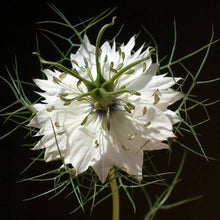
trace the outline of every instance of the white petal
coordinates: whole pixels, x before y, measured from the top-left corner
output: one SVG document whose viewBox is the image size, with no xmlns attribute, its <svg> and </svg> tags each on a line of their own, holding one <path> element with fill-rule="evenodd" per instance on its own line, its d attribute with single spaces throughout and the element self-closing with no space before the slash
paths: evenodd
<svg viewBox="0 0 220 220">
<path fill-rule="evenodd" d="M 93 117 L 93 119 L 90 123 L 89 125 L 81 126 L 80 126 L 76 129 L 72 130 L 68 135 L 69 141 L 69 150 L 68 148 L 70 160 L 73 166 L 76 170 L 76 174 L 82 173 L 83 172 L 87 170 L 89 166 L 93 166 L 96 162 L 100 160 L 100 155 L 101 157 L 98 147 L 96 147 L 96 145 L 95 140 L 99 141 L 98 137 L 98 133 L 101 128 L 100 127 L 100 121 L 98 117 Z"/>
<path fill-rule="evenodd" d="M 148 87 L 145 85 L 148 85 L 150 81 L 151 81 L 153 76 L 155 76 L 159 66 L 157 63 L 153 63 L 155 64 L 151 64 L 144 74 L 142 74 L 139 76 L 135 78 L 134 79 L 128 86 L 128 89 L 133 90 L 141 91 L 142 90 L 143 90 L 146 86 L 148 90 Z"/>
<path fill-rule="evenodd" d="M 166 74 L 162 74 L 162 75 L 153 76 L 151 81 L 148 84 L 147 83 L 145 88 L 147 88 L 149 90 L 158 90 L 156 89 L 162 90 L 167 89 L 174 85 L 174 84 L 180 80 L 181 80 L 181 78 L 177 78 L 173 79 L 172 77 L 166 77 L 165 78 Z"/>
<path fill-rule="evenodd" d="M 133 36 L 125 46 L 121 46 L 122 51 L 126 54 L 124 55 L 130 55 L 132 52 L 133 47 L 134 49 L 135 43 L 135 36 Z"/>
<path fill-rule="evenodd" d="M 70 56 L 71 60 L 73 60 L 77 61 L 78 65 L 76 65 L 73 61 L 72 64 L 73 69 L 76 68 L 80 75 L 84 78 L 88 80 L 90 80 L 89 75 L 85 72 L 83 70 L 82 72 L 80 67 L 84 67 L 85 65 L 84 59 L 86 59 L 88 63 L 88 65 L 90 69 L 94 79 L 96 78 L 96 72 L 95 53 L 95 46 L 92 45 L 89 40 L 87 36 L 85 35 L 84 37 L 82 46 L 79 48 L 75 54 L 71 54 Z"/>
<path fill-rule="evenodd" d="M 150 142 L 147 142 L 143 149 L 146 150 L 150 151 L 154 150 L 169 149 L 170 149 L 169 145 L 166 144 L 158 141 L 154 141 L 154 142 L 152 141 L 148 141 Z"/>
<path fill-rule="evenodd" d="M 171 105 L 182 98 L 182 94 L 171 89 L 167 89 L 167 90 L 159 92 L 158 94 L 160 99 L 158 103 L 157 102 L 156 107 L 163 111 L 166 111 L 167 107 Z"/>
<path fill-rule="evenodd" d="M 170 110 L 168 110 L 164 112 L 166 115 L 170 120 L 172 124 L 175 124 L 179 122 L 180 120 L 179 116 L 174 112 Z"/>
<path fill-rule="evenodd" d="M 105 131 L 103 131 L 102 135 L 100 135 L 99 141 L 99 145 L 98 150 L 100 155 L 100 159 L 93 165 L 92 166 L 100 180 L 104 183 L 108 175 L 110 169 L 114 164 L 111 157 L 109 157 L 108 150 L 112 147 L 111 143 L 112 143 L 110 135 Z"/>
<path fill-rule="evenodd" d="M 142 131 L 137 129 L 137 128 L 129 118 L 125 117 L 125 112 L 119 111 L 111 116 L 111 128 L 109 133 L 111 137 L 112 142 L 112 146 L 107 148 L 107 156 L 109 161 L 112 160 L 112 164 L 124 170 L 128 173 L 132 175 L 140 175 L 142 171 L 143 157 L 143 153 L 140 149 L 146 140 L 142 136 Z M 132 139 L 131 136 L 135 136 Z"/>
</svg>

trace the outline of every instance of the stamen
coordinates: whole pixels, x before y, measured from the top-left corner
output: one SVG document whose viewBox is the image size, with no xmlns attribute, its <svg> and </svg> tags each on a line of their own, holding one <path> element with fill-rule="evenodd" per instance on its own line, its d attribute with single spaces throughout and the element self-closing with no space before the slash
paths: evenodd
<svg viewBox="0 0 220 220">
<path fill-rule="evenodd" d="M 81 65 L 80 69 L 82 72 L 86 72 L 86 69 L 82 66 Z"/>
<path fill-rule="evenodd" d="M 55 108 L 54 106 L 49 107 L 51 108 L 47 108 L 48 113 L 49 112 L 51 112 L 56 109 Z"/>
<path fill-rule="evenodd" d="M 125 151 L 129 151 L 130 149 L 127 147 L 122 145 L 122 147 Z"/>
<path fill-rule="evenodd" d="M 130 93 L 131 95 L 135 95 L 140 96 L 142 94 L 134 90 L 131 90 Z"/>
<path fill-rule="evenodd" d="M 124 51 L 123 53 L 122 51 L 122 58 L 124 62 L 125 55 Z"/>
<path fill-rule="evenodd" d="M 110 64 L 110 69 L 112 69 L 114 65 L 114 64 L 113 60 Z"/>
<path fill-rule="evenodd" d="M 57 122 L 55 122 L 55 126 L 58 127 L 60 127 L 60 124 Z"/>
<path fill-rule="evenodd" d="M 63 73 L 60 74 L 59 77 L 61 79 L 65 78 L 67 74 L 63 72 Z"/>
<path fill-rule="evenodd" d="M 124 64 L 123 63 L 119 63 L 117 67 L 116 66 L 116 70 L 120 70 L 123 66 Z"/>
<path fill-rule="evenodd" d="M 137 135 L 137 133 L 132 133 L 134 134 L 131 134 L 128 140 L 133 140 Z"/>
<path fill-rule="evenodd" d="M 60 79 L 56 78 L 58 77 L 53 76 L 53 82 L 56 83 L 61 82 Z"/>
<path fill-rule="evenodd" d="M 134 110 L 135 108 L 135 106 L 129 102 L 126 102 L 126 103 L 130 110 Z"/>
<path fill-rule="evenodd" d="M 87 73 L 88 75 L 91 80 L 94 81 L 90 68 L 88 66 L 86 67 Z"/>
<path fill-rule="evenodd" d="M 125 105 L 124 104 L 124 109 L 129 113 L 131 113 L 131 110 Z"/>
<path fill-rule="evenodd" d="M 124 73 L 127 75 L 129 75 L 135 72 L 135 70 L 131 70 Z"/>
<path fill-rule="evenodd" d="M 94 108 L 83 120 L 81 123 L 81 126 L 85 125 L 89 116 L 94 113 Z"/>
<path fill-rule="evenodd" d="M 85 65 L 85 67 L 88 67 L 88 62 L 86 58 L 84 56 L 83 58 Z"/>
<path fill-rule="evenodd" d="M 101 108 L 101 107 L 100 103 L 96 102 L 96 104 L 95 102 L 93 106 L 95 106 L 93 107 L 97 109 Z"/>
<path fill-rule="evenodd" d="M 110 130 L 110 108 L 108 106 L 107 111 L 107 129 Z"/>
<path fill-rule="evenodd" d="M 130 113 L 131 113 L 131 111 L 135 109 L 135 106 L 129 102 L 125 102 L 125 103 L 124 107 L 127 112 Z"/>
<path fill-rule="evenodd" d="M 116 69 L 112 68 L 110 69 L 113 73 L 117 73 L 118 71 Z"/>
<path fill-rule="evenodd" d="M 108 58 L 107 54 L 104 59 L 104 63 L 106 63 L 108 59 Z"/>
<path fill-rule="evenodd" d="M 148 107 L 144 106 L 143 111 L 143 117 L 147 112 L 147 108 Z"/>
<path fill-rule="evenodd" d="M 117 49 L 120 56 L 121 56 L 122 53 L 121 48 L 122 47 L 118 47 Z"/>
<path fill-rule="evenodd" d="M 79 87 L 81 83 L 81 80 L 77 81 L 77 87 Z"/>
<path fill-rule="evenodd" d="M 66 106 L 71 104 L 72 102 L 72 100 L 68 101 L 67 101 L 62 105 Z"/>
<path fill-rule="evenodd" d="M 147 127 L 151 125 L 151 122 L 149 121 L 143 125 L 145 126 L 143 127 Z"/>
<path fill-rule="evenodd" d="M 158 103 L 160 100 L 159 96 L 158 95 L 159 89 L 155 90 L 155 92 L 153 93 L 154 99 L 154 104 L 153 102 L 154 105 Z"/>
<path fill-rule="evenodd" d="M 71 62 L 78 66 L 78 64 L 76 60 L 72 59 Z"/>
<path fill-rule="evenodd" d="M 89 115 L 87 115 L 83 120 L 81 123 L 81 126 L 85 125 L 87 121 Z"/>
<path fill-rule="evenodd" d="M 143 63 L 143 72 L 145 72 L 147 65 L 146 67 L 146 63 Z"/>
<path fill-rule="evenodd" d="M 60 136 L 63 135 L 65 132 L 64 131 L 63 132 L 59 132 L 56 134 Z"/>
<path fill-rule="evenodd" d="M 114 62 L 111 62 L 110 65 L 110 71 L 114 72 L 112 73 L 117 73 L 117 70 L 113 68 L 114 66 Z"/>
<path fill-rule="evenodd" d="M 95 140 L 95 148 L 98 148 L 99 146 L 99 144 L 97 140 Z"/>
</svg>

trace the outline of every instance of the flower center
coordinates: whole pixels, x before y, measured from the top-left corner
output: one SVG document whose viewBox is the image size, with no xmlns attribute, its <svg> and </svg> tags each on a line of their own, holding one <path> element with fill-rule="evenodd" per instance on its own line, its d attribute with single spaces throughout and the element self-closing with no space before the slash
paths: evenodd
<svg viewBox="0 0 220 220">
<path fill-rule="evenodd" d="M 107 115 L 108 110 L 109 108 L 110 116 L 115 110 L 116 112 L 117 106 L 118 108 L 118 103 L 114 102 L 116 103 L 114 103 L 110 105 L 105 109 L 104 108 L 100 108 L 98 105 L 98 103 L 96 103 L 93 105 L 92 106 L 93 110 L 94 108 L 97 115 L 102 117 Z"/>
</svg>

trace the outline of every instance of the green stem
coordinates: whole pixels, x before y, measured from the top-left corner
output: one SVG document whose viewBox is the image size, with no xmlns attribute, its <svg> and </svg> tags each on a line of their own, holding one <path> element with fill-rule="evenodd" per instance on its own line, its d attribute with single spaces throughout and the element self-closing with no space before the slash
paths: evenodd
<svg viewBox="0 0 220 220">
<path fill-rule="evenodd" d="M 135 95 L 139 96 L 142 94 L 134 90 L 122 89 L 120 89 L 115 91 L 109 92 L 104 90 L 106 89 L 100 88 L 99 91 L 103 96 L 114 96 L 124 93 L 130 93 L 131 95 Z"/>
<path fill-rule="evenodd" d="M 109 172 L 109 176 L 111 189 L 112 193 L 112 203 L 113 207 L 112 210 L 113 208 L 112 212 L 113 210 L 112 220 L 119 220 L 119 215 L 120 211 L 119 206 L 120 208 L 119 199 L 119 193 L 116 179 L 114 167 L 112 167 Z"/>
<path fill-rule="evenodd" d="M 151 54 L 153 51 L 154 50 L 150 51 L 150 54 L 146 57 L 133 62 L 129 64 L 123 68 L 118 72 L 110 79 L 102 84 L 101 88 L 102 86 L 102 88 L 111 87 L 111 86 L 117 78 L 118 78 L 127 71 L 133 67 L 147 60 L 148 60 L 151 55 Z"/>
<path fill-rule="evenodd" d="M 96 59 L 97 75 L 96 83 L 100 86 L 102 82 L 103 78 L 101 74 L 101 67 L 99 62 L 100 48 L 99 50 L 101 38 L 105 30 L 109 27 L 113 25 L 114 25 L 114 20 L 115 22 L 116 17 L 113 17 L 112 20 L 112 22 L 103 26 L 99 32 L 96 40 L 95 58 Z"/>
<path fill-rule="evenodd" d="M 98 88 L 93 89 L 92 91 L 85 93 L 84 93 L 81 95 L 75 97 L 71 99 L 64 98 L 61 93 L 61 95 L 58 96 L 62 99 L 60 100 L 62 100 L 66 102 L 71 102 L 75 100 L 79 100 L 78 101 L 82 98 L 87 97 L 85 96 L 90 96 L 95 95 L 98 90 Z"/>
<path fill-rule="evenodd" d="M 97 87 L 96 84 L 83 78 L 78 74 L 76 72 L 69 69 L 64 66 L 63 65 L 56 62 L 48 61 L 45 60 L 41 57 L 40 57 L 39 53 L 35 52 L 33 54 L 38 56 L 39 59 L 41 63 L 46 64 L 48 64 L 54 66 L 63 71 L 66 73 L 67 73 L 78 79 L 84 83 L 87 87 L 90 92 L 91 88 L 93 88 Z"/>
</svg>

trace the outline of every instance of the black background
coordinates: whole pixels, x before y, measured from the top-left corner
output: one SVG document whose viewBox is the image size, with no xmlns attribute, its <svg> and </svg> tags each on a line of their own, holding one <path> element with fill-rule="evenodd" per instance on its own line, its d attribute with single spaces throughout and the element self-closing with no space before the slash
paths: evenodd
<svg viewBox="0 0 220 220">
<path fill-rule="evenodd" d="M 85 19 L 100 13 L 105 9 L 117 6 L 115 13 L 119 24 L 125 23 L 125 27 L 121 35 L 121 40 L 126 42 L 132 35 L 138 33 L 142 24 L 154 35 L 159 45 L 161 57 L 170 53 L 173 41 L 173 23 L 176 19 L 178 36 L 176 58 L 180 57 L 206 44 L 210 40 L 212 26 L 214 23 L 215 38 L 220 38 L 220 1 L 146 1 L 137 0 L 133 1 L 88 1 L 57 1 L 51 1 L 61 10 L 69 20 L 75 22 L 79 16 Z M 22 200 L 50 188 L 50 183 L 15 183 L 22 178 L 31 176 L 49 168 L 50 164 L 35 166 L 24 175 L 18 175 L 29 162 L 29 158 L 35 153 L 20 145 L 26 142 L 23 138 L 24 133 L 20 131 L 0 142 L 1 169 L 0 192 L 0 219 L 92 219 L 96 220 L 111 219 L 111 203 L 110 199 L 95 208 L 92 217 L 80 211 L 74 215 L 68 216 L 68 212 L 72 210 L 74 203 L 71 198 L 64 200 L 62 196 L 49 201 L 47 196 L 25 203 Z M 21 78 L 27 80 L 39 76 L 39 65 L 37 60 L 31 53 L 36 50 L 35 41 L 35 34 L 40 31 L 36 21 L 58 19 L 54 13 L 48 6 L 45 1 L 34 1 L 10 0 L 1 2 L 0 13 L 0 27 L 1 31 L 0 38 L 1 58 L 0 75 L 6 76 L 5 66 L 11 67 L 16 53 Z M 188 197 L 203 194 L 203 199 L 166 211 L 160 211 L 154 219 L 159 220 L 198 220 L 216 220 L 220 219 L 220 166 L 219 161 L 207 161 L 193 154 L 189 154 L 186 161 L 182 175 L 182 179 L 169 201 L 176 201 Z M 201 126 L 197 131 L 201 134 L 200 139 L 207 154 L 216 158 L 220 159 L 219 140 L 219 104 L 208 108 L 211 118 L 209 122 Z M 206 80 L 219 77 L 220 67 L 219 62 L 220 58 L 220 47 L 218 42 L 213 48 L 201 74 L 200 80 Z M 142 219 L 147 209 L 143 197 L 140 192 L 135 192 L 134 196 L 137 203 L 137 215 L 133 214 L 131 206 L 127 200 L 122 197 L 121 208 L 121 219 Z M 158 166 L 163 170 L 169 169 L 176 170 L 181 156 L 182 148 L 175 148 L 171 158 L 171 165 L 167 168 L 168 155 L 164 152 L 156 153 Z M 219 83 L 213 83 L 209 85 L 199 86 L 194 93 L 202 99 L 209 98 L 214 101 L 219 95 Z M 1 82 L 1 108 L 13 101 L 13 95 L 5 84 Z M 196 56 L 186 63 L 191 70 L 196 69 L 201 61 L 202 56 Z M 200 120 L 203 114 L 199 111 L 194 113 L 195 120 Z M 1 129 L 1 136 L 6 129 L 10 129 L 10 125 L 3 125 Z M 90 33 L 95 39 L 95 34 Z M 31 97 L 32 91 L 28 91 Z M 191 140 L 189 137 L 189 145 Z"/>
</svg>

